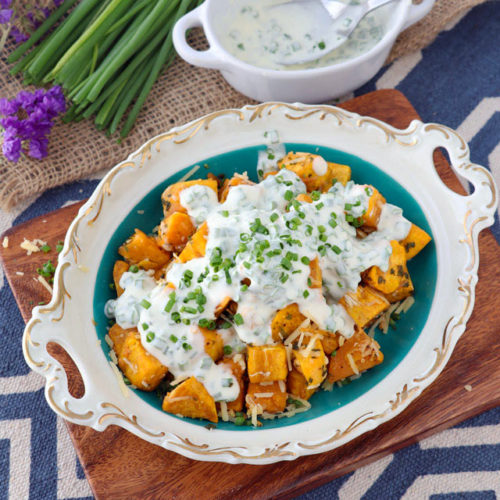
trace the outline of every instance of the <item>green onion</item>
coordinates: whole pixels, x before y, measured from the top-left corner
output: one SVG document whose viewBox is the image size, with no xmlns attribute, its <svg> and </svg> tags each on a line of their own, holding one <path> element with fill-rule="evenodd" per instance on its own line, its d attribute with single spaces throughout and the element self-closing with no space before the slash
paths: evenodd
<svg viewBox="0 0 500 500">
<path fill-rule="evenodd" d="M 51 247 L 48 245 L 46 244 L 41 247 L 40 248 L 41 251 L 45 253 L 47 253 L 51 251 Z"/>
<path fill-rule="evenodd" d="M 238 314 L 235 314 L 233 318 L 236 325 L 240 326 L 244 323 L 243 316 L 242 318 L 241 314 L 237 313 Z"/>
<path fill-rule="evenodd" d="M 136 265 L 131 265 L 128 270 L 129 272 L 136 273 L 139 271 L 139 267 Z"/>
<path fill-rule="evenodd" d="M 148 300 L 144 299 L 140 302 L 140 304 L 143 308 L 148 309 L 151 307 L 151 303 Z"/>
<path fill-rule="evenodd" d="M 224 355 L 228 355 L 232 354 L 232 347 L 228 345 L 225 345 L 223 348 Z"/>
<path fill-rule="evenodd" d="M 146 340 L 147 342 L 151 342 L 155 337 L 155 333 L 150 331 L 146 336 Z"/>
</svg>

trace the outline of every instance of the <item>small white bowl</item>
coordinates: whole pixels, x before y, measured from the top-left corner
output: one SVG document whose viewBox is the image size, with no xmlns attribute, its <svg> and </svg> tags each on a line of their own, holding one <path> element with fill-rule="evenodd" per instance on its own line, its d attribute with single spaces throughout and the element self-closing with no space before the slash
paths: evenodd
<svg viewBox="0 0 500 500">
<path fill-rule="evenodd" d="M 226 10 L 229 0 L 206 0 L 203 4 L 181 18 L 176 24 L 173 31 L 174 46 L 181 57 L 193 65 L 220 70 L 223 76 L 236 90 L 258 101 L 270 101 L 277 100 L 287 102 L 320 103 L 346 94 L 362 85 L 372 78 L 383 65 L 395 40 L 399 33 L 418 21 L 428 13 L 436 0 L 424 0 L 418 5 L 412 4 L 412 0 L 401 0 L 392 6 L 393 12 L 389 19 L 384 36 L 373 48 L 357 57 L 330 66 L 299 70 L 279 70 L 260 68 L 241 61 L 226 50 L 219 41 L 215 28 L 217 18 Z M 202 27 L 206 35 L 210 48 L 204 51 L 197 51 L 190 47 L 186 40 L 186 32 L 193 27 Z"/>
</svg>

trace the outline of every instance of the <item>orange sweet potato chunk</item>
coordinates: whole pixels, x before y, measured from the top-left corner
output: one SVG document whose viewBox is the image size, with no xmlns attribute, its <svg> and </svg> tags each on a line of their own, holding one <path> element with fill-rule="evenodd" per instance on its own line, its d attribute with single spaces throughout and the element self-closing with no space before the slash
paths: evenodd
<svg viewBox="0 0 500 500">
<path fill-rule="evenodd" d="M 254 184 L 253 182 L 240 176 L 235 176 L 230 179 L 225 179 L 221 188 L 219 192 L 219 200 L 221 204 L 226 201 L 229 191 L 232 187 L 240 185 L 250 185 Z"/>
<path fill-rule="evenodd" d="M 381 363 L 384 357 L 377 342 L 361 330 L 357 330 L 352 337 L 348 339 L 335 351 L 335 355 L 330 356 L 328 371 L 328 381 L 332 383 L 353 375 L 360 373 Z"/>
<path fill-rule="evenodd" d="M 287 389 L 289 393 L 302 399 L 307 400 L 315 393 L 315 389 L 308 389 L 308 384 L 305 377 L 297 369 L 293 369 L 289 372 L 287 380 Z"/>
<path fill-rule="evenodd" d="M 206 419 L 217 424 L 218 419 L 215 402 L 202 383 L 198 381 L 195 377 L 191 377 L 181 383 L 172 391 L 166 394 L 162 404 L 162 409 L 166 412 L 192 418 Z"/>
<path fill-rule="evenodd" d="M 157 269 L 164 266 L 170 261 L 171 254 L 159 246 L 154 238 L 147 235 L 139 229 L 135 229 L 135 233 L 119 248 L 118 252 L 125 260 L 131 264 L 135 264 L 144 269 Z"/>
<path fill-rule="evenodd" d="M 186 245 L 190 237 L 195 231 L 195 227 L 192 222 L 190 216 L 185 213 L 180 212 L 176 212 L 163 219 L 160 225 L 158 239 L 158 244 L 165 249 L 171 251 L 180 252 Z"/>
<path fill-rule="evenodd" d="M 215 331 L 200 327 L 200 330 L 204 337 L 205 343 L 204 348 L 206 353 L 212 358 L 214 362 L 218 361 L 223 355 L 223 340 L 220 334 Z"/>
<path fill-rule="evenodd" d="M 115 287 L 116 292 L 118 297 L 121 296 L 124 290 L 119 284 L 122 276 L 129 268 L 129 264 L 122 260 L 116 260 L 113 269 L 113 279 Z"/>
<path fill-rule="evenodd" d="M 306 186 L 308 192 L 317 191 L 326 192 L 333 184 L 335 180 L 345 185 L 350 178 L 351 172 L 350 167 L 325 161 L 321 156 L 309 153 L 297 152 L 298 153 L 289 152 L 285 157 L 278 162 L 279 169 L 285 168 L 294 172 L 299 176 Z"/>
<path fill-rule="evenodd" d="M 271 326 L 273 340 L 277 342 L 281 340 L 285 339 L 303 323 L 306 318 L 300 311 L 297 304 L 293 303 L 278 311 L 272 321 Z"/>
<path fill-rule="evenodd" d="M 130 332 L 136 333 L 136 329 L 124 329 L 120 327 L 116 322 L 109 330 L 108 334 L 111 339 L 113 343 L 113 349 L 118 357 L 120 356 L 123 348 L 124 343 L 126 338 Z"/>
<path fill-rule="evenodd" d="M 309 276 L 311 280 L 310 288 L 322 288 L 322 273 L 318 258 L 317 257 L 311 261 L 309 265 L 310 269 L 310 274 Z"/>
<path fill-rule="evenodd" d="M 347 293 L 340 301 L 346 310 L 348 314 L 352 317 L 359 328 L 363 328 L 369 324 L 390 306 L 389 301 L 380 293 L 369 286 L 365 286 L 359 285 L 356 291 Z"/>
<path fill-rule="evenodd" d="M 326 357 L 320 340 L 318 338 L 313 342 L 312 349 L 308 349 L 308 344 L 314 340 L 310 339 L 304 347 L 292 351 L 293 359 L 293 366 L 303 375 L 306 380 L 308 389 L 316 389 L 323 381 L 326 377 L 328 360 Z"/>
<path fill-rule="evenodd" d="M 372 192 L 368 204 L 368 208 L 366 212 L 362 217 L 363 225 L 372 228 L 376 228 L 379 220 L 382 208 L 386 201 L 384 197 L 380 193 L 377 189 L 372 186 L 367 186 Z"/>
<path fill-rule="evenodd" d="M 282 345 L 267 345 L 263 346 L 248 346 L 248 373 L 250 381 L 256 383 L 277 381 L 286 379 L 288 371 L 287 365 L 286 348 Z"/>
<path fill-rule="evenodd" d="M 263 384 L 249 382 L 246 398 L 247 409 L 250 410 L 254 406 L 258 406 L 259 410 L 270 413 L 276 413 L 284 411 L 288 397 L 285 384 L 276 381 L 271 384 Z M 285 386 L 283 391 L 281 385 Z"/>
<path fill-rule="evenodd" d="M 166 218 L 173 213 L 178 212 L 187 213 L 187 210 L 180 204 L 180 195 L 181 191 L 195 185 L 203 185 L 213 189 L 216 194 L 218 189 L 217 181 L 214 179 L 198 179 L 189 181 L 175 183 L 167 187 L 165 191 L 163 192 L 161 197 L 163 208 L 165 218 Z"/>
<path fill-rule="evenodd" d="M 154 390 L 165 376 L 168 370 L 160 361 L 145 350 L 139 338 L 139 333 L 135 330 L 128 330 L 124 341 L 118 356 L 118 365 L 130 382 L 139 389 L 146 391 L 150 391 Z"/>
<path fill-rule="evenodd" d="M 205 221 L 192 236 L 190 240 L 184 248 L 181 253 L 178 257 L 178 261 L 184 263 L 195 258 L 203 257 L 205 254 L 208 232 L 208 225 Z"/>
<path fill-rule="evenodd" d="M 373 266 L 363 273 L 363 281 L 367 284 L 386 295 L 393 293 L 407 281 L 409 280 L 409 275 L 406 263 L 405 251 L 402 245 L 395 241 L 391 241 L 392 253 L 389 259 L 389 266 L 386 272 L 382 271 L 378 266 Z"/>
<path fill-rule="evenodd" d="M 430 235 L 420 228 L 413 223 L 410 230 L 406 238 L 399 243 L 404 247 L 407 262 L 416 255 L 429 243 L 431 239 Z"/>
</svg>

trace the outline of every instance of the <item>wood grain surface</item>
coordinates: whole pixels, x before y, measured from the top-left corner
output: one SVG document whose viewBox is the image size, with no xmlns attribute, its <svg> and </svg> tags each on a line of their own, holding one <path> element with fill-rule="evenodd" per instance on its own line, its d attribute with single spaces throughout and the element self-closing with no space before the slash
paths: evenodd
<svg viewBox="0 0 500 500">
<path fill-rule="evenodd" d="M 479 243 L 480 253 L 479 282 L 476 289 L 476 304 L 465 333 L 458 343 L 449 363 L 437 380 L 399 416 L 346 445 L 331 452 L 265 466 L 239 465 L 194 461 L 145 442 L 119 427 L 112 426 L 100 433 L 88 428 L 67 423 L 68 429 L 96 499 L 179 499 L 288 498 L 318 486 L 474 415 L 500 404 L 500 295 L 498 287 L 500 280 L 500 249 L 491 233 L 487 230 L 480 234 Z M 32 306 L 50 299 L 49 293 L 35 280 L 37 267 L 50 258 L 55 262 L 57 253 L 27 255 L 19 246 L 23 238 L 47 240 L 52 247 L 63 237 L 81 202 L 35 219 L 7 231 L 10 246 L 5 249 L 0 246 L 0 258 L 24 319 L 29 319 Z M 399 128 L 403 128 L 419 116 L 406 98 L 397 90 L 380 90 L 341 104 L 343 108 L 383 120 Z M 435 161 L 440 175 L 447 185 L 462 193 L 462 188 L 441 154 L 436 152 Z M 72 393 L 81 393 L 83 387 L 74 367 L 61 348 L 54 348 L 53 353 L 64 362 L 69 375 Z M 472 385 L 472 391 L 465 390 L 464 385 Z"/>
</svg>

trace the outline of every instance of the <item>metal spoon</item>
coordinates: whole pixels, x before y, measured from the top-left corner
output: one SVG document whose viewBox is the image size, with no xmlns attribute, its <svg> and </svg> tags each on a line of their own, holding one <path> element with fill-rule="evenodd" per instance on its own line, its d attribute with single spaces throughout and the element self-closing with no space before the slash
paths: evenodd
<svg viewBox="0 0 500 500">
<path fill-rule="evenodd" d="M 300 53 L 287 55 L 286 58 L 277 60 L 278 63 L 284 65 L 291 65 L 300 64 L 316 60 L 344 44 L 362 19 L 370 12 L 394 0 L 368 0 L 361 4 L 351 5 L 345 3 L 338 0 L 319 0 L 333 20 L 329 31 L 325 36 L 323 41 L 324 45 L 320 52 L 314 51 L 306 55 Z M 312 0 L 290 0 L 277 5 L 303 3 Z"/>
</svg>

